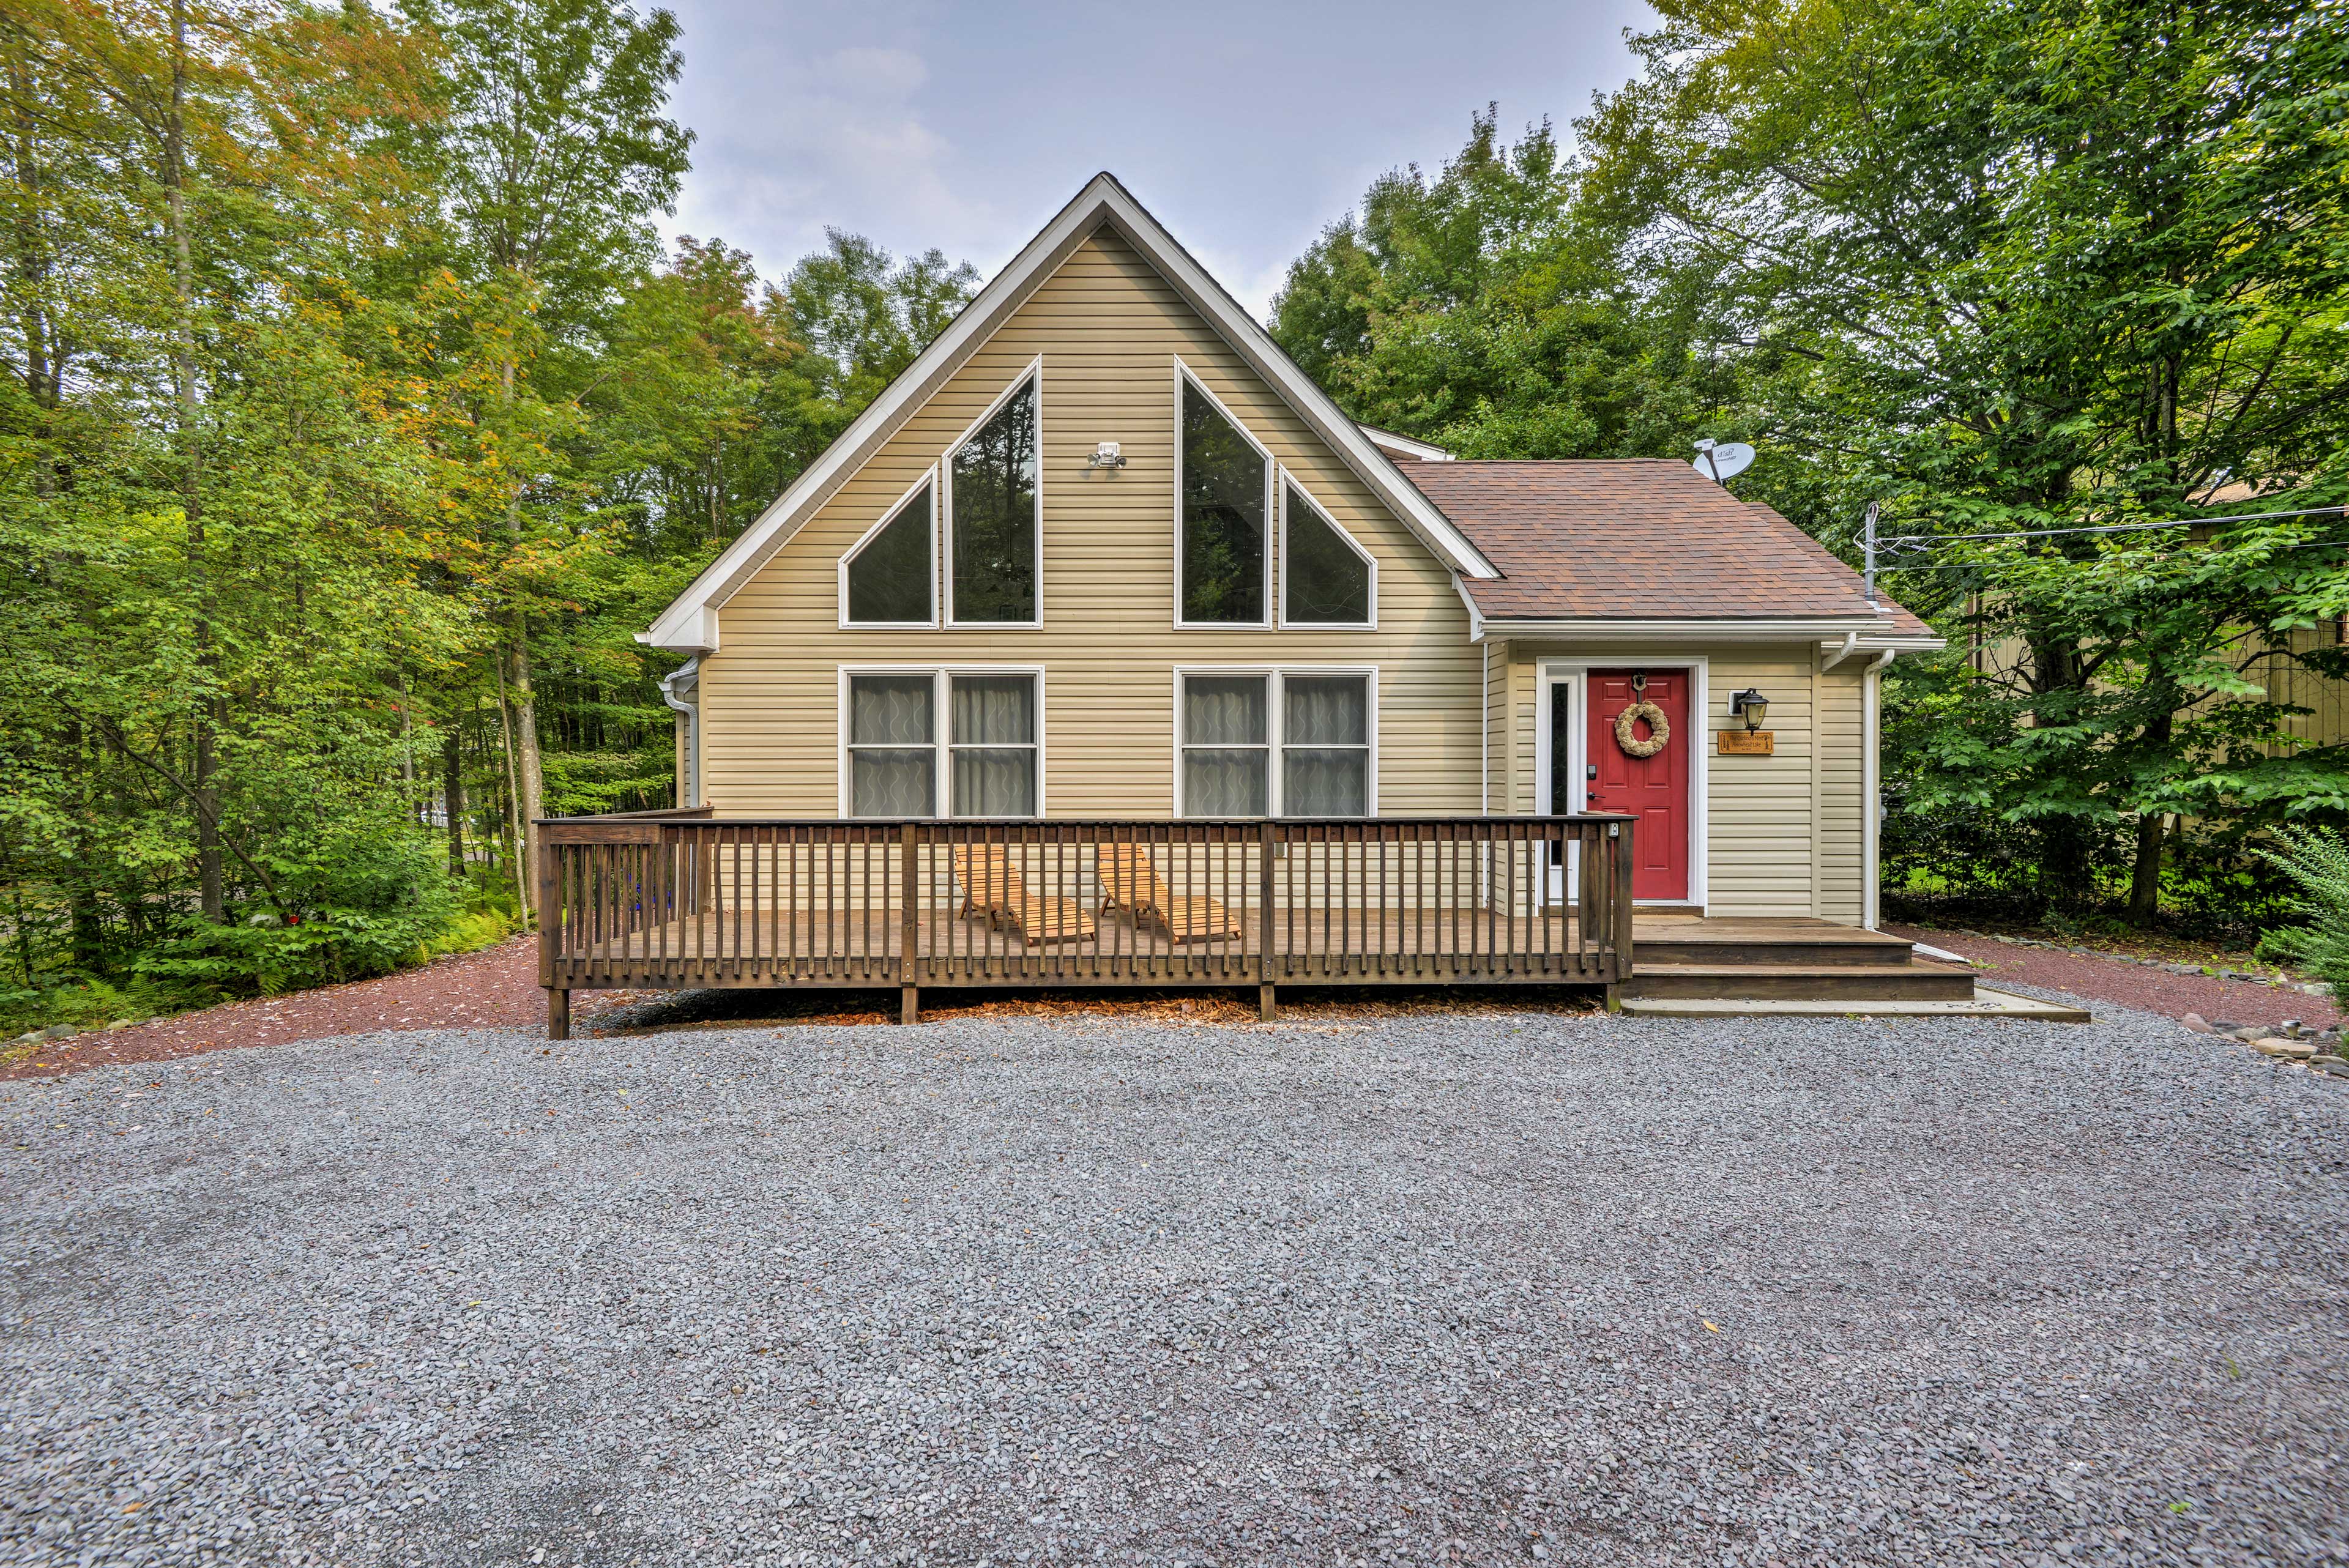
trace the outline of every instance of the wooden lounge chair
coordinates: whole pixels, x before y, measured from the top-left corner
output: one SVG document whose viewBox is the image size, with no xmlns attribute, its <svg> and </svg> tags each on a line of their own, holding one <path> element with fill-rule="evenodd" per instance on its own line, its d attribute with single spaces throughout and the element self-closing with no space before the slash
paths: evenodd
<svg viewBox="0 0 2349 1568">
<path fill-rule="evenodd" d="M 990 928 L 1007 924 L 1029 945 L 1092 939 L 1098 927 L 1081 899 L 1055 893 L 1034 893 L 1009 857 L 1007 845 L 997 841 L 952 845 L 951 855 L 955 874 L 963 890 L 962 916 L 982 916 Z"/>
<path fill-rule="evenodd" d="M 1138 926 L 1162 930 L 1174 944 L 1195 941 L 1240 940 L 1241 927 L 1226 907 L 1210 896 L 1174 896 L 1144 843 L 1102 843 L 1095 847 L 1104 909 L 1125 908 Z"/>
</svg>

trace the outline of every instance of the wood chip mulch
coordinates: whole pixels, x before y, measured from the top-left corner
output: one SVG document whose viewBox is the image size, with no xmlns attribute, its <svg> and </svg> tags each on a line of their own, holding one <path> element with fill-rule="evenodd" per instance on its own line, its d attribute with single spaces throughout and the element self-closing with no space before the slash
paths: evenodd
<svg viewBox="0 0 2349 1568">
<path fill-rule="evenodd" d="M 88 1032 L 69 1039 L 9 1047 L 0 1041 L 0 1080 L 51 1077 L 108 1065 L 169 1060 L 206 1052 L 390 1030 L 483 1027 L 543 1029 L 546 1000 L 537 982 L 536 938 L 523 934 L 482 950 L 378 979 L 225 1005 L 121 1030 Z M 738 1026 L 755 1022 L 830 1025 L 879 1024 L 895 1019 L 895 992 L 730 990 L 683 992 L 574 992 L 574 1036 L 588 1037 L 657 1029 Z M 923 1020 L 1102 1016 L 1142 1021 L 1226 1026 L 1256 1022 L 1252 1000 L 1227 989 L 1186 995 L 1165 992 L 1019 994 L 925 991 Z M 1283 989 L 1283 1019 L 1294 1025 L 1330 1024 L 1454 1011 L 1464 1006 L 1557 1012 L 1590 1010 L 1588 997 L 1535 990 L 1401 990 L 1365 999 L 1356 992 L 1324 995 Z"/>
<path fill-rule="evenodd" d="M 9 1049 L 0 1059 L 0 1080 L 54 1076 L 113 1064 L 166 1060 L 212 1051 L 398 1029 L 486 1027 L 536 1029 L 544 1026 L 544 995 L 536 983 L 536 940 L 524 934 L 486 949 L 379 979 L 227 1005 L 136 1026 Z M 2127 961 L 2022 947 L 1925 928 L 1888 924 L 1888 932 L 1959 954 L 1982 971 L 1984 979 L 2057 991 L 2087 1000 L 2182 1017 L 2190 1011 L 2212 1022 L 2271 1024 L 2296 1017 L 2313 1028 L 2340 1024 L 2344 1014 L 2328 1000 L 2299 991 L 2207 976 L 2185 976 Z M 752 1022 L 843 1025 L 888 1022 L 894 999 L 874 993 L 732 991 L 682 993 L 580 992 L 573 998 L 574 1031 L 584 1037 L 658 1028 L 736 1026 Z M 1227 1026 L 1255 1021 L 1247 999 L 1226 990 L 1185 995 L 1170 993 L 1005 995 L 925 993 L 923 1017 L 1054 1017 L 1094 1014 L 1143 1021 Z M 1312 994 L 1283 991 L 1283 1018 L 1291 1022 L 1337 1024 L 1475 1006 L 1585 1010 L 1588 1000 L 1516 993 Z"/>
<path fill-rule="evenodd" d="M 111 1064 L 169 1060 L 212 1050 L 278 1044 L 390 1029 L 543 1026 L 545 996 L 537 983 L 535 938 L 523 934 L 475 953 L 455 955 L 382 978 L 219 1006 L 120 1030 L 88 1032 L 67 1039 L 8 1049 L 0 1080 L 52 1076 Z M 629 992 L 575 995 L 574 1021 L 639 999 Z"/>
<path fill-rule="evenodd" d="M 2093 1004 L 2100 1002 L 2183 1019 L 2189 1011 L 2212 1023 L 2273 1025 L 2295 1017 L 2313 1029 L 2340 1024 L 2344 1016 L 2331 1000 L 2295 989 L 2204 975 L 2183 975 L 2119 958 L 2082 956 L 2060 951 L 2019 946 L 1952 932 L 1888 923 L 1886 932 L 1960 954 L 1982 972 L 1982 980 L 1991 985 L 2013 984 L 2064 993 Z"/>
</svg>

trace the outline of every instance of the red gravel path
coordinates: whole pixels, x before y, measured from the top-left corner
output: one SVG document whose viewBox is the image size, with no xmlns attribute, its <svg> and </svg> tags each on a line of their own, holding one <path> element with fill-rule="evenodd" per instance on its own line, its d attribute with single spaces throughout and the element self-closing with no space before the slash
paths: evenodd
<svg viewBox="0 0 2349 1568">
<path fill-rule="evenodd" d="M 2118 959 L 2079 956 L 2058 951 L 2023 947 L 1945 931 L 1887 924 L 1886 932 L 1962 955 L 1993 985 L 2003 982 L 2062 992 L 2092 1002 L 2102 1002 L 2175 1017 L 2194 1012 L 2208 1021 L 2243 1025 L 2277 1023 L 2296 1017 L 2313 1029 L 2339 1023 L 2344 1016 L 2329 1000 L 2299 991 L 2207 976 L 2186 976 Z"/>
<path fill-rule="evenodd" d="M 40 1046 L 0 1069 L 0 1080 L 50 1076 L 114 1063 L 159 1061 L 214 1050 L 404 1028 L 543 1026 L 545 993 L 537 985 L 535 937 L 522 935 L 488 948 L 374 980 L 309 990 L 274 998 L 228 1004 L 119 1031 L 89 1033 Z M 632 992 L 574 993 L 574 1018 L 638 998 Z"/>
<path fill-rule="evenodd" d="M 164 1060 L 215 1050 L 402 1028 L 491 1027 L 539 1028 L 544 1022 L 544 994 L 537 985 L 535 938 L 519 935 L 493 947 L 376 980 L 223 1006 L 125 1030 L 94 1033 L 41 1046 L 0 1068 L 0 1080 L 52 1076 L 109 1064 Z M 1929 929 L 1887 925 L 1888 932 L 1964 955 L 1992 983 L 2008 982 L 2174 1016 L 2195 1011 L 2208 1020 L 2268 1024 L 2296 1016 L 2313 1028 L 2341 1023 L 2344 1015 L 2327 1001 L 2304 993 L 2215 978 L 2182 976 L 2127 962 L 2021 947 Z M 646 999 L 646 992 L 580 992 L 574 995 L 574 1025 L 604 1011 Z"/>
</svg>

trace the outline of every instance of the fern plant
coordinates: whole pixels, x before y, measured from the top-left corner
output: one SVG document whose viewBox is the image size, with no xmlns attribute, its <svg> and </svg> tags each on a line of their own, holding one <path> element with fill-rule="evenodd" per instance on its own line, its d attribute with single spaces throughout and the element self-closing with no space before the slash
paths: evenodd
<svg viewBox="0 0 2349 1568">
<path fill-rule="evenodd" d="M 2280 849 L 2261 851 L 2265 859 L 2285 873 L 2300 891 L 2286 903 L 2307 923 L 2270 932 L 2261 938 L 2261 949 L 2288 957 L 2325 984 L 2335 999 L 2349 994 L 2349 848 L 2339 834 L 2320 829 L 2279 829 Z"/>
</svg>

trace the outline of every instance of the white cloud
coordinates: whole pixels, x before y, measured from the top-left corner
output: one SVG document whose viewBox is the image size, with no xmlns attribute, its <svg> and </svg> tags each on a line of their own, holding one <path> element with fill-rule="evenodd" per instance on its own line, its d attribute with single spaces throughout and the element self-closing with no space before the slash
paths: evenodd
<svg viewBox="0 0 2349 1568">
<path fill-rule="evenodd" d="M 1291 259 L 1383 169 L 1412 160 L 1434 169 L 1460 148 L 1472 112 L 1498 98 L 1506 128 L 1552 114 L 1562 122 L 1632 73 L 1618 29 L 1654 23 L 1643 0 L 1464 0 L 1444 27 L 1429 28 L 1421 0 L 1356 0 L 1340 24 L 1318 8 L 1268 5 L 1261 0 L 999 0 L 982 6 L 947 0 L 667 0 L 683 22 L 686 72 L 674 109 L 700 136 L 672 231 L 718 236 L 751 253 L 771 277 L 821 243 L 827 225 L 851 230 L 903 254 L 934 246 L 988 269 L 999 267 L 1098 169 L 1116 171 L 1252 312 L 1263 315 Z"/>
</svg>

